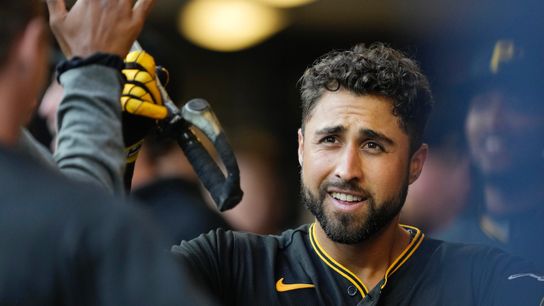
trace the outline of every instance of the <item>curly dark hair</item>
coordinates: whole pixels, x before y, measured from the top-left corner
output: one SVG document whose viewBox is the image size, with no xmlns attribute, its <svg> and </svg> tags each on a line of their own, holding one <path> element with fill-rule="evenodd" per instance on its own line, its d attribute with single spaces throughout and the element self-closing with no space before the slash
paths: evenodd
<svg viewBox="0 0 544 306">
<path fill-rule="evenodd" d="M 375 43 L 367 47 L 363 44 L 357 45 L 350 50 L 344 51 L 333 51 L 320 58 L 309 68 L 305 72 L 299 81 L 302 104 L 302 129 L 309 117 L 317 102 L 326 91 L 334 91 L 345 89 L 358 95 L 377 95 L 390 98 L 393 102 L 393 114 L 399 118 L 400 125 L 410 137 L 412 153 L 420 146 L 428 117 L 433 105 L 433 101 L 428 80 L 415 62 L 402 53 L 387 46 L 382 43 Z"/>
</svg>

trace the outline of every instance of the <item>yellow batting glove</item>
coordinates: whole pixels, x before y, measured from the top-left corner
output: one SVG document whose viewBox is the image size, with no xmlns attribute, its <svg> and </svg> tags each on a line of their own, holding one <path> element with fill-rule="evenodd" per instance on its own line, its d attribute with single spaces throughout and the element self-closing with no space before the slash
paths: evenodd
<svg viewBox="0 0 544 306">
<path fill-rule="evenodd" d="M 122 72 L 125 76 L 127 81 L 124 86 L 121 97 L 121 103 L 123 111 L 136 115 L 158 120 L 166 118 L 168 114 L 168 110 L 164 107 L 161 95 L 157 84 L 156 65 L 152 56 L 144 51 L 131 51 L 125 59 L 125 68 Z"/>
</svg>

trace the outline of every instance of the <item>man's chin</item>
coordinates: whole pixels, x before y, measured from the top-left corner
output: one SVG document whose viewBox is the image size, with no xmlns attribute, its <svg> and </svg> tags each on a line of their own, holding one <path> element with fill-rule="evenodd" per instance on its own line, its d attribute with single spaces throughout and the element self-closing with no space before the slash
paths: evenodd
<svg viewBox="0 0 544 306">
<path fill-rule="evenodd" d="M 318 220 L 321 226 L 328 238 L 335 242 L 345 244 L 354 244 L 359 243 L 367 239 L 369 235 L 366 218 L 360 218 L 356 216 L 345 213 L 337 213 L 331 214 L 327 214 L 326 220 Z"/>
</svg>

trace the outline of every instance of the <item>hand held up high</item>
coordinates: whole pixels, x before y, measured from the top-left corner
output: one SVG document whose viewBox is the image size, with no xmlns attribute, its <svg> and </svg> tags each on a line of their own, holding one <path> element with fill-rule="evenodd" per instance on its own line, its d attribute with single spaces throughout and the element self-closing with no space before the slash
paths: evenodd
<svg viewBox="0 0 544 306">
<path fill-rule="evenodd" d="M 145 20 L 155 0 L 137 0 L 133 8 L 133 0 L 78 0 L 70 10 L 66 9 L 65 0 L 47 0 L 51 28 L 63 52 L 68 59 L 76 56 L 84 58 L 99 52 L 113 54 L 123 58 L 125 57 L 142 29 Z"/>
</svg>

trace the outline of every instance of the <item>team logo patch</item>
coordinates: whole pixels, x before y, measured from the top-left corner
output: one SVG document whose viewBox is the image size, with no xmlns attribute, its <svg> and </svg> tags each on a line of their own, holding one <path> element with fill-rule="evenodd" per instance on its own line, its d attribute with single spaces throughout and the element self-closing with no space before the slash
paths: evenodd
<svg viewBox="0 0 544 306">
<path fill-rule="evenodd" d="M 284 282 L 284 278 L 280 278 L 276 283 L 276 291 L 279 292 L 283 292 L 301 289 L 313 288 L 316 286 L 313 284 L 298 283 L 286 284 Z"/>
<path fill-rule="evenodd" d="M 544 276 L 537 275 L 532 273 L 522 273 L 518 274 L 510 275 L 508 278 L 508 280 L 513 280 L 519 278 L 526 277 L 530 277 L 536 279 L 537 281 L 544 282 Z"/>
</svg>

